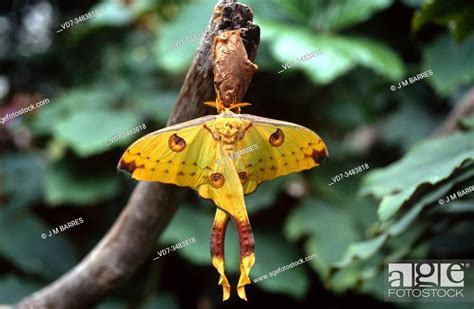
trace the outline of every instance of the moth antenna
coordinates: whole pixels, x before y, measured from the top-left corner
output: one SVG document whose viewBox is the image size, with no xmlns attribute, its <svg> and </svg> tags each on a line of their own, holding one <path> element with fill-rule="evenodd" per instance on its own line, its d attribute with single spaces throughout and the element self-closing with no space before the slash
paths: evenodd
<svg viewBox="0 0 474 309">
<path fill-rule="evenodd" d="M 231 104 L 233 105 L 229 108 L 231 111 L 235 109 L 235 113 L 240 114 L 241 110 L 240 108 L 243 107 L 252 105 L 249 103 L 245 102 L 241 102 L 239 103 Z"/>
<path fill-rule="evenodd" d="M 215 108 L 216 108 L 218 113 L 221 113 L 225 108 L 222 102 L 218 99 L 215 100 L 217 101 L 207 101 L 202 104 Z"/>
</svg>

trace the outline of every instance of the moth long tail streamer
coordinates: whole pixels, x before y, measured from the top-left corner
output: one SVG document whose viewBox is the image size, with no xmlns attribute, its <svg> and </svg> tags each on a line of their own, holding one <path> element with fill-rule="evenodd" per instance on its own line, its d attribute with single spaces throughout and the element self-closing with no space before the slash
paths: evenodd
<svg viewBox="0 0 474 309">
<path fill-rule="evenodd" d="M 238 231 L 240 242 L 240 276 L 238 284 L 237 289 L 238 294 L 241 299 L 247 300 L 245 289 L 245 285 L 250 284 L 251 282 L 249 275 L 251 269 L 255 262 L 255 250 L 254 239 L 251 227 L 245 207 L 244 206 L 243 212 L 239 218 L 235 218 L 235 223 Z"/>
<path fill-rule="evenodd" d="M 211 251 L 212 263 L 219 273 L 220 277 L 218 283 L 218 284 L 223 286 L 223 301 L 226 301 L 230 296 L 230 285 L 228 280 L 225 275 L 225 259 L 224 250 L 225 236 L 226 230 L 229 220 L 229 216 L 223 211 L 218 208 L 216 210 L 213 227 L 211 235 L 211 245 L 210 247 Z"/>
</svg>

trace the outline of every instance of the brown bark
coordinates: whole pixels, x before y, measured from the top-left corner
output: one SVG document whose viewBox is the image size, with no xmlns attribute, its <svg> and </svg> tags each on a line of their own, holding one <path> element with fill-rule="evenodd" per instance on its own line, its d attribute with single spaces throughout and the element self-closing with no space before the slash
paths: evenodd
<svg viewBox="0 0 474 309">
<path fill-rule="evenodd" d="M 130 277 L 148 257 L 156 240 L 170 221 L 177 208 L 176 194 L 177 186 L 140 182 L 136 187 L 123 211 L 109 231 L 90 253 L 74 268 L 44 288 L 24 298 L 17 304 L 19 308 L 88 308 L 99 302 L 109 292 Z M 259 27 L 252 23 L 253 13 L 248 7 L 233 0 L 219 0 L 216 6 L 205 36 L 187 74 L 168 124 L 170 125 L 201 116 L 205 113 L 203 102 L 214 98 L 213 76 L 211 58 L 211 49 L 214 36 L 221 30 L 240 29 L 249 58 L 255 59 L 259 41 Z"/>
</svg>

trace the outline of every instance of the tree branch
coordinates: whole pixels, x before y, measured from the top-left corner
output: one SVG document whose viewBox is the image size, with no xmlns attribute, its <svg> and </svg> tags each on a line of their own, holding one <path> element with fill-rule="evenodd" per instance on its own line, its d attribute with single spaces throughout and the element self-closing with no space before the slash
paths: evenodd
<svg viewBox="0 0 474 309">
<path fill-rule="evenodd" d="M 474 87 L 468 90 L 461 98 L 443 122 L 435 131 L 432 135 L 432 137 L 439 137 L 447 135 L 455 131 L 458 127 L 459 120 L 464 117 L 474 112 Z"/>
<path fill-rule="evenodd" d="M 139 182 L 122 212 L 114 224 L 104 237 L 82 261 L 71 270 L 44 288 L 24 298 L 17 304 L 19 308 L 87 308 L 97 303 L 113 289 L 131 277 L 148 256 L 156 240 L 170 221 L 177 208 L 176 187 L 172 185 Z M 214 36 L 221 30 L 241 29 L 244 43 L 250 59 L 255 59 L 259 41 L 259 27 L 252 23 L 253 13 L 246 5 L 238 3 L 234 0 L 219 0 L 214 10 L 206 35 L 198 49 L 180 92 L 174 109 L 168 121 L 168 125 L 177 123 L 204 115 L 205 111 L 202 102 L 214 98 L 213 76 L 211 58 L 211 50 Z"/>
</svg>

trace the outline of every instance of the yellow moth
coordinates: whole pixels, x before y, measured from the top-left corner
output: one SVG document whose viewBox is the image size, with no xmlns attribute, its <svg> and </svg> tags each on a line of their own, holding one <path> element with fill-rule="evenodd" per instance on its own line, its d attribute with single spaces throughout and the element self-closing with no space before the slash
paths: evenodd
<svg viewBox="0 0 474 309">
<path fill-rule="evenodd" d="M 239 114 L 241 106 L 249 105 L 242 102 L 226 107 L 219 101 L 210 105 L 217 107 L 219 114 L 202 117 L 153 132 L 137 140 L 126 150 L 119 161 L 118 168 L 130 172 L 133 178 L 142 181 L 154 181 L 192 188 L 203 198 L 212 200 L 217 207 L 211 239 L 211 250 L 212 262 L 220 275 L 219 284 L 223 286 L 223 300 L 229 299 L 230 293 L 230 285 L 224 273 L 224 241 L 226 227 L 230 217 L 235 224 L 240 238 L 240 277 L 237 287 L 238 296 L 246 300 L 246 296 L 244 286 L 250 283 L 249 272 L 255 261 L 254 240 L 244 201 L 244 195 L 255 191 L 259 183 L 281 176 L 319 166 L 329 155 L 323 140 L 313 131 L 297 124 L 245 114 Z M 241 150 L 239 157 L 232 155 Z"/>
</svg>

